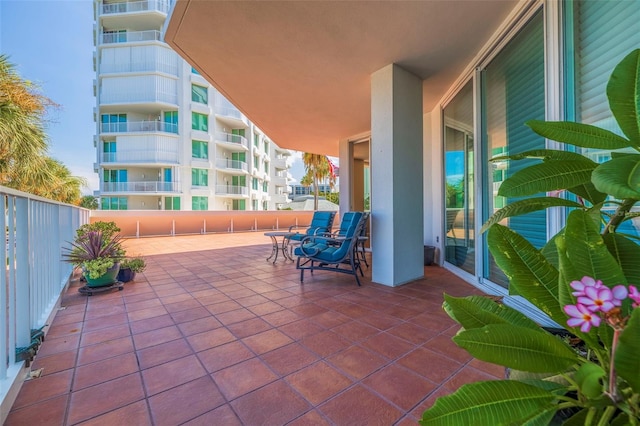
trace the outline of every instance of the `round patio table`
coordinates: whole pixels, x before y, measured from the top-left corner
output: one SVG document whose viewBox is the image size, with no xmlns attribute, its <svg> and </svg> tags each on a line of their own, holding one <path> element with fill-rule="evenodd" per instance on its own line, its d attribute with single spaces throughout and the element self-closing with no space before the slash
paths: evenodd
<svg viewBox="0 0 640 426">
<path fill-rule="evenodd" d="M 294 260 L 290 255 L 288 251 L 289 238 L 293 235 L 295 235 L 295 233 L 284 231 L 265 232 L 264 235 L 270 237 L 272 242 L 272 251 L 270 256 L 265 260 L 270 261 L 273 257 L 273 263 L 275 264 L 278 258 L 278 254 L 281 250 L 283 257 L 287 260 Z M 281 242 L 278 241 L 278 238 L 282 238 Z"/>
</svg>

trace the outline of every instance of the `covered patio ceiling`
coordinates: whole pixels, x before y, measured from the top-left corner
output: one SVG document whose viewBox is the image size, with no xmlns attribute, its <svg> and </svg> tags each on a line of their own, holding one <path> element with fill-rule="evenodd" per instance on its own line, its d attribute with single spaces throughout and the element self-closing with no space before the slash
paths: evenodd
<svg viewBox="0 0 640 426">
<path fill-rule="evenodd" d="M 281 147 L 309 152 L 338 155 L 338 141 L 370 130 L 370 74 L 393 62 L 423 79 L 423 110 L 429 112 L 515 6 L 516 0 L 422 1 L 379 1 L 375 2 L 327 1 L 292 2 L 288 1 L 219 1 L 177 0 L 165 33 L 165 40 L 173 48 Z"/>
</svg>

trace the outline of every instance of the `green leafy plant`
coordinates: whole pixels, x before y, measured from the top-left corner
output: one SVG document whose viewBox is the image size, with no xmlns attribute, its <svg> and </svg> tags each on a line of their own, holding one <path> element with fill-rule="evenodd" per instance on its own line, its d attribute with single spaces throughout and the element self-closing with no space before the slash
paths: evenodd
<svg viewBox="0 0 640 426">
<path fill-rule="evenodd" d="M 97 231 L 101 232 L 105 241 L 111 239 L 121 231 L 115 222 L 111 221 L 107 222 L 103 221 L 99 221 L 91 223 L 82 225 L 76 231 L 76 240 L 84 239 L 89 232 L 93 232 Z"/>
<path fill-rule="evenodd" d="M 124 252 L 121 246 L 119 234 L 108 237 L 100 231 L 89 231 L 77 237 L 75 241 L 71 243 L 71 247 L 64 249 L 63 257 L 65 261 L 82 268 L 84 273 L 88 275 L 90 279 L 95 279 L 105 274 L 109 268 L 113 267 L 118 262 L 122 259 Z"/>
<path fill-rule="evenodd" d="M 640 281 L 640 247 L 638 237 L 618 232 L 620 225 L 640 215 L 633 210 L 640 198 L 640 50 L 634 50 L 615 67 L 607 86 L 607 94 L 612 112 L 624 136 L 593 126 L 579 123 L 532 121 L 526 123 L 536 134 L 576 147 L 611 151 L 611 160 L 599 164 L 576 152 L 545 149 L 495 158 L 494 161 L 537 159 L 542 161 L 516 172 L 501 184 L 498 195 L 509 197 L 528 197 L 496 211 L 483 227 L 491 254 L 510 281 L 509 292 L 526 298 L 582 342 L 580 349 L 551 334 L 517 311 L 480 296 L 461 298 L 445 296 L 444 310 L 464 328 L 452 339 L 476 358 L 524 372 L 515 379 L 473 383 L 462 386 L 455 393 L 438 399 L 432 408 L 423 413 L 422 425 L 488 424 L 547 425 L 560 412 L 570 411 L 565 424 L 604 425 L 640 425 L 640 296 L 637 285 Z M 505 224 L 510 217 L 555 207 L 570 208 L 565 227 L 539 250 Z M 558 196 L 563 192 L 573 195 L 565 199 Z"/>
<path fill-rule="evenodd" d="M 140 255 L 135 257 L 131 257 L 123 259 L 121 263 L 121 269 L 129 269 L 133 272 L 137 273 L 142 272 L 146 269 L 146 261 Z"/>
</svg>

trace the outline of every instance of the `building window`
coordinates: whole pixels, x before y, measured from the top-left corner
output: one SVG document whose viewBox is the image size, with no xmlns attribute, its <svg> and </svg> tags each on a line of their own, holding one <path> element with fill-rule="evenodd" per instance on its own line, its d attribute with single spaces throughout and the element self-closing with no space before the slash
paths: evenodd
<svg viewBox="0 0 640 426">
<path fill-rule="evenodd" d="M 246 176 L 232 176 L 232 184 L 233 186 L 237 186 L 246 187 Z"/>
<path fill-rule="evenodd" d="M 127 114 L 101 114 L 101 133 L 127 132 Z"/>
<path fill-rule="evenodd" d="M 101 210 L 127 210 L 127 197 L 101 197 Z"/>
<path fill-rule="evenodd" d="M 192 158 L 203 159 L 208 159 L 208 142 L 195 140 L 192 140 Z"/>
<path fill-rule="evenodd" d="M 165 132 L 177 134 L 178 132 L 178 111 L 164 111 L 164 130 Z"/>
<path fill-rule="evenodd" d="M 268 210 L 268 203 L 267 201 L 263 201 L 263 210 L 266 210 L 264 211 Z"/>
<path fill-rule="evenodd" d="M 117 158 L 116 157 L 116 142 L 114 141 L 106 141 L 108 142 L 103 142 L 103 156 L 102 161 L 105 162 L 115 162 Z"/>
<path fill-rule="evenodd" d="M 165 197 L 165 204 L 164 206 L 165 210 L 180 210 L 180 197 Z"/>
<path fill-rule="evenodd" d="M 270 163 L 267 161 L 264 162 L 264 163 L 264 170 L 266 173 L 270 173 L 269 172 Z"/>
<path fill-rule="evenodd" d="M 257 211 L 258 209 L 258 204 L 259 206 L 258 200 L 252 200 L 252 210 Z"/>
<path fill-rule="evenodd" d="M 256 178 L 252 178 L 252 189 L 254 190 L 258 190 L 258 179 Z"/>
<path fill-rule="evenodd" d="M 254 145 L 255 147 L 259 147 L 259 136 L 258 134 L 254 134 Z"/>
<path fill-rule="evenodd" d="M 192 113 L 192 129 L 207 132 L 208 130 L 208 116 L 204 114 L 193 112 Z"/>
<path fill-rule="evenodd" d="M 200 169 L 194 168 L 192 170 L 192 186 L 201 186 L 205 187 L 208 186 L 208 170 L 204 169 Z"/>
<path fill-rule="evenodd" d="M 246 210 L 245 200 L 233 200 L 232 209 L 235 210 Z"/>
<path fill-rule="evenodd" d="M 195 74 L 200 75 L 200 74 L 196 69 L 192 67 L 191 70 L 192 73 Z"/>
<path fill-rule="evenodd" d="M 268 192 L 268 183 L 267 181 L 263 181 L 262 188 L 263 192 Z"/>
<path fill-rule="evenodd" d="M 208 91 L 206 87 L 201 86 L 192 84 L 192 101 L 195 102 L 203 104 L 207 104 L 208 102 Z"/>
<path fill-rule="evenodd" d="M 255 169 L 258 170 L 259 170 L 259 157 L 255 156 L 253 158 L 253 164 Z"/>
<path fill-rule="evenodd" d="M 204 196 L 193 196 L 192 199 L 192 210 L 196 211 L 197 210 L 208 210 L 208 197 Z"/>
<path fill-rule="evenodd" d="M 269 153 L 269 142 L 265 141 L 264 142 L 264 152 Z"/>
</svg>

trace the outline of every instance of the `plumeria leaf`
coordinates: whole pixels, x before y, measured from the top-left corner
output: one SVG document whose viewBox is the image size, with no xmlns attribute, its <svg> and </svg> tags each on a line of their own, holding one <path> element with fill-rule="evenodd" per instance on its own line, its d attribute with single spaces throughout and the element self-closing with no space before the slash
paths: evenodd
<svg viewBox="0 0 640 426">
<path fill-rule="evenodd" d="M 548 139 L 570 144 L 585 148 L 591 148 L 611 150 L 624 148 L 634 146 L 629 140 L 610 131 L 591 125 L 581 123 L 569 122 L 556 122 L 535 120 L 531 120 L 524 123 L 528 126 L 536 133 Z"/>
<path fill-rule="evenodd" d="M 640 146 L 640 49 L 636 49 L 627 55 L 614 69 L 607 85 L 607 95 L 612 113 L 624 133 L 636 146 Z"/>
<path fill-rule="evenodd" d="M 582 205 L 573 201 L 555 197 L 538 197 L 534 198 L 529 198 L 513 202 L 502 208 L 493 214 L 482 227 L 481 233 L 485 232 L 492 225 L 500 222 L 506 218 L 521 215 L 532 212 L 546 209 L 552 207 L 562 207 L 585 208 Z"/>
<path fill-rule="evenodd" d="M 640 262 L 638 261 L 640 258 L 640 245 L 625 236 L 618 233 L 610 233 L 604 236 L 604 241 L 609 251 L 620 265 L 626 278 L 628 283 L 640 283 Z"/>
<path fill-rule="evenodd" d="M 564 234 L 567 259 L 574 269 L 584 276 L 589 276 L 601 280 L 605 285 L 612 287 L 618 284 L 626 284 L 627 282 L 620 266 L 605 244 L 603 239 L 599 232 L 599 224 L 595 223 L 589 213 L 581 210 L 573 210 L 568 216 Z M 566 277 L 574 280 L 580 278 Z"/>
<path fill-rule="evenodd" d="M 528 418 L 541 410 L 552 408 L 554 397 L 551 393 L 540 388 L 515 381 L 487 381 L 463 385 L 453 394 L 438 398 L 434 406 L 423 414 L 420 424 L 425 426 L 487 424 L 520 424 Z"/>
<path fill-rule="evenodd" d="M 586 422 L 587 415 L 589 411 L 590 410 L 586 408 L 579 411 L 564 422 L 563 421 L 562 426 L 584 426 Z"/>
<path fill-rule="evenodd" d="M 601 164 L 594 169 L 592 177 L 593 184 L 597 190 L 609 194 L 618 199 L 636 199 L 640 200 L 640 155 L 631 155 L 619 158 L 615 158 Z"/>
<path fill-rule="evenodd" d="M 545 161 L 593 161 L 580 154 L 569 151 L 565 151 L 549 149 L 539 149 L 537 150 L 532 150 L 516 154 L 498 156 L 490 159 L 491 162 L 495 162 L 508 160 L 539 159 Z M 593 165 L 596 165 L 595 161 Z"/>
<path fill-rule="evenodd" d="M 556 373 L 561 372 L 577 362 L 578 358 L 576 353 L 562 341 L 547 333 L 542 333 L 528 328 L 505 324 L 491 324 L 481 328 L 462 331 L 453 338 L 454 342 L 465 349 L 472 355 L 481 360 L 520 370 L 537 373 Z"/>
<path fill-rule="evenodd" d="M 487 233 L 487 239 L 490 251 L 499 267 L 505 272 L 510 282 L 510 288 L 513 287 L 517 293 L 527 299 L 558 323 L 566 322 L 566 316 L 562 310 L 558 298 L 558 270 L 546 260 L 542 253 L 523 237 L 514 231 L 502 225 L 494 224 Z"/>
<path fill-rule="evenodd" d="M 602 394 L 604 389 L 602 379 L 605 377 L 606 373 L 601 366 L 590 362 L 586 362 L 578 369 L 574 376 L 574 380 L 575 380 L 581 393 L 589 398 L 596 398 Z"/>
<path fill-rule="evenodd" d="M 601 192 L 597 190 L 592 182 L 590 182 L 570 188 L 566 190 L 578 196 L 594 205 L 601 203 L 607 198 L 607 194 Z"/>
<path fill-rule="evenodd" d="M 445 294 L 445 301 L 443 307 L 446 312 L 466 329 L 480 328 L 488 324 L 511 324 L 532 329 L 541 332 L 540 326 L 518 311 L 503 304 L 499 304 L 485 297 L 479 296 L 471 296 L 458 298 Z"/>
<path fill-rule="evenodd" d="M 591 174 L 597 165 L 590 160 L 584 161 L 547 162 L 530 166 L 517 172 L 502 182 L 498 191 L 498 196 L 513 197 L 519 197 L 533 195 L 544 192 L 566 189 L 585 184 L 591 181 Z"/>
<path fill-rule="evenodd" d="M 635 393 L 640 394 L 640 355 L 640 325 L 640 308 L 635 308 L 632 313 L 628 322 L 624 330 L 620 333 L 619 342 L 615 355 L 615 367 L 617 372 L 620 377 L 627 381 Z"/>
</svg>

